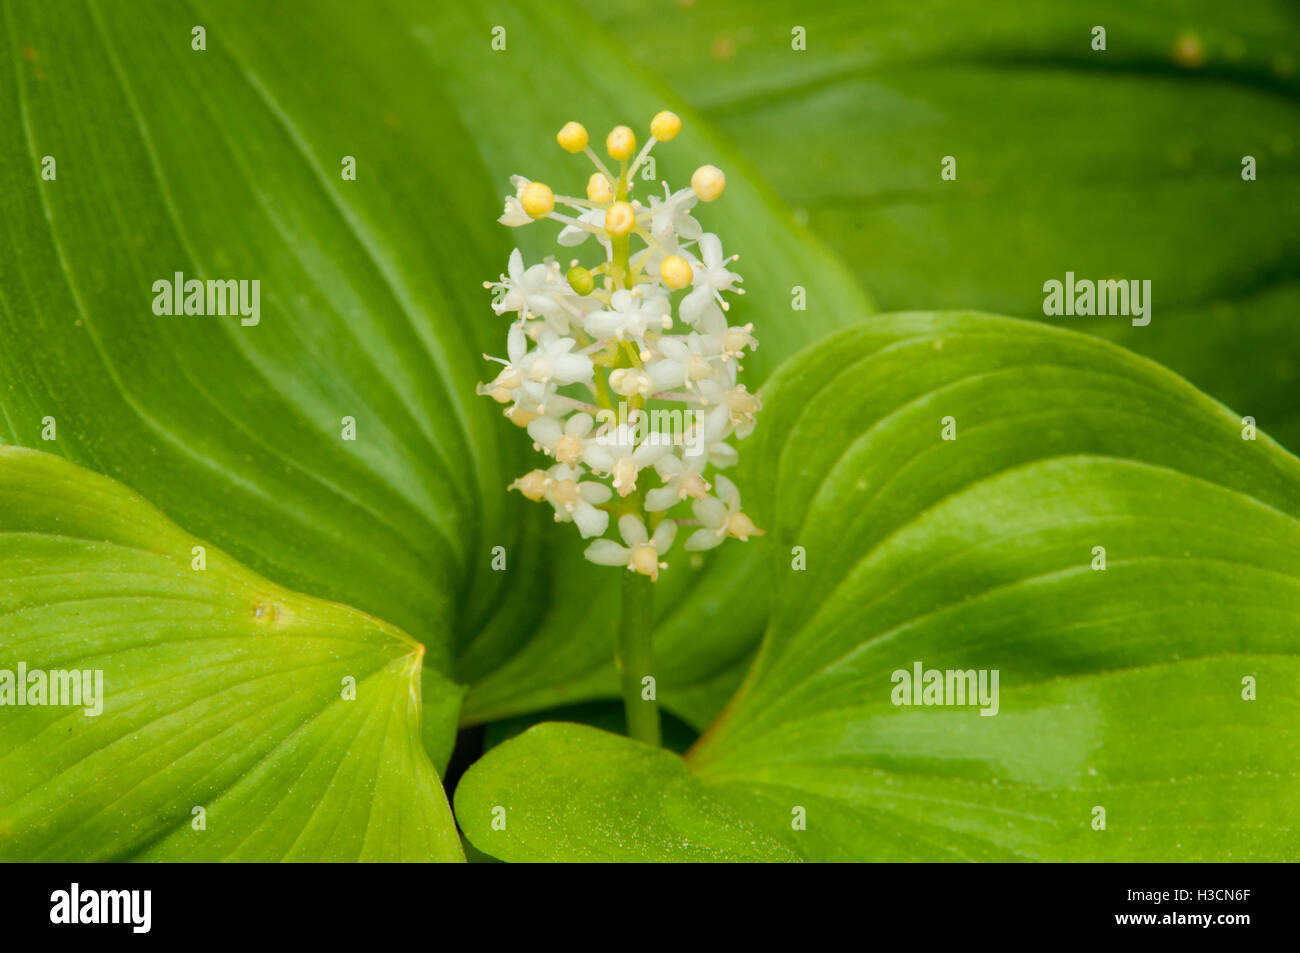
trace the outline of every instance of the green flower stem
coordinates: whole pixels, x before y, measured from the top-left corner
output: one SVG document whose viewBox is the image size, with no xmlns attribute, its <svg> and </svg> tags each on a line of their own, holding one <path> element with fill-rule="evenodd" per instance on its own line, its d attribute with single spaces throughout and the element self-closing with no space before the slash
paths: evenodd
<svg viewBox="0 0 1300 953">
<path fill-rule="evenodd" d="M 613 280 L 617 289 L 625 289 L 631 287 L 630 276 L 630 235 L 612 236 L 610 240 L 612 253 L 608 274 Z"/>
<path fill-rule="evenodd" d="M 624 570 L 622 586 L 622 616 L 619 631 L 618 661 L 622 674 L 622 685 L 628 737 L 657 747 L 661 745 L 660 722 L 657 701 L 642 699 L 642 678 L 653 675 L 653 584 L 649 577 Z"/>
<path fill-rule="evenodd" d="M 643 678 L 653 675 L 653 583 L 650 578 L 638 573 L 622 571 L 622 612 L 616 659 L 622 678 L 622 688 L 628 737 L 657 747 L 661 746 L 660 722 L 657 701 L 643 699 Z M 629 288 L 630 235 L 611 238 L 611 258 L 608 272 L 616 287 Z M 633 348 L 624 346 L 616 356 L 615 366 L 640 366 L 640 361 Z M 617 186 L 619 201 L 627 200 L 627 165 L 623 162 Z M 642 508 L 642 493 L 639 491 L 625 502 L 626 511 L 638 514 Z M 644 403 L 639 397 L 634 397 L 631 404 L 637 408 Z"/>
</svg>

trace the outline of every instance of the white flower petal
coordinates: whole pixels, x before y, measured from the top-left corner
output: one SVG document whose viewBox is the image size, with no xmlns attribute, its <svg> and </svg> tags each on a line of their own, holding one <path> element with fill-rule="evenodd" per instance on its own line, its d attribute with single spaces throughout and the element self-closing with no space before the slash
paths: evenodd
<svg viewBox="0 0 1300 953">
<path fill-rule="evenodd" d="M 698 245 L 704 264 L 708 270 L 717 270 L 723 266 L 723 256 L 721 242 L 718 236 L 713 233 L 705 233 L 698 239 Z"/>
<path fill-rule="evenodd" d="M 583 460 L 594 470 L 607 473 L 612 469 L 615 463 L 615 457 L 608 445 L 594 443 L 589 443 L 584 447 Z"/>
<path fill-rule="evenodd" d="M 649 512 L 659 512 L 669 509 L 681 499 L 676 487 L 666 486 L 647 491 L 645 499 L 645 509 Z"/>
<path fill-rule="evenodd" d="M 598 539 L 589 545 L 584 552 L 585 559 L 600 565 L 615 566 L 625 566 L 631 553 L 628 549 L 611 540 L 605 539 Z"/>
<path fill-rule="evenodd" d="M 739 491 L 733 482 L 725 476 L 718 475 L 715 482 L 717 497 L 731 510 L 739 510 L 741 503 Z"/>
<path fill-rule="evenodd" d="M 649 538 L 646 528 L 640 519 L 632 514 L 624 514 L 619 520 L 619 530 L 626 544 L 631 547 L 646 543 Z"/>
<path fill-rule="evenodd" d="M 698 529 L 686 541 L 684 548 L 689 551 L 702 551 L 714 548 L 721 544 L 725 537 L 707 529 Z"/>
<path fill-rule="evenodd" d="M 504 203 L 503 214 L 497 218 L 498 223 L 511 227 L 519 227 L 529 224 L 533 221 L 532 217 L 525 212 L 520 201 L 515 196 L 506 196 Z"/>
<path fill-rule="evenodd" d="M 573 519 L 583 539 L 602 535 L 607 529 L 610 514 L 602 510 L 597 509 L 589 503 L 584 501 L 578 503 L 573 514 Z M 622 551 L 622 547 L 617 547 Z"/>
<path fill-rule="evenodd" d="M 681 301 L 678 308 L 679 314 L 683 320 L 689 324 L 693 324 L 715 303 L 712 290 L 707 284 L 699 284 L 688 294 Z"/>
<path fill-rule="evenodd" d="M 540 417 L 530 422 L 527 427 L 527 431 L 534 440 L 544 446 L 553 447 L 562 434 L 562 428 L 559 421 L 551 417 Z"/>
<path fill-rule="evenodd" d="M 658 525 L 650 541 L 658 554 L 662 555 L 670 549 L 677 533 L 677 523 L 672 520 L 665 520 Z"/>
<path fill-rule="evenodd" d="M 590 414 L 580 411 L 569 418 L 564 427 L 564 434 L 580 438 L 585 437 L 593 428 L 595 424 L 594 418 Z"/>
<path fill-rule="evenodd" d="M 725 505 L 719 500 L 712 497 L 705 498 L 695 501 L 692 508 L 696 518 L 700 520 L 701 524 L 709 529 L 716 530 L 725 525 L 728 517 L 728 511 Z"/>
</svg>

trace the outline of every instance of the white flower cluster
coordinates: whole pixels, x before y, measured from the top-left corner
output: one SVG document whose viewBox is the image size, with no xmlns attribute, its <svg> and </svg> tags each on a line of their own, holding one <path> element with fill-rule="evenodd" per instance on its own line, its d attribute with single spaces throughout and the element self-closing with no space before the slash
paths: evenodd
<svg viewBox="0 0 1300 953">
<path fill-rule="evenodd" d="M 705 232 L 691 213 L 698 202 L 713 202 L 725 189 L 724 173 L 708 164 L 696 170 L 687 189 L 650 197 L 648 205 L 630 197 L 636 174 L 656 142 L 672 140 L 682 128 L 678 116 L 663 111 L 652 119 L 650 140 L 637 154 L 635 133 L 625 125 L 614 128 L 606 139 L 607 153 L 620 164 L 616 174 L 590 149 L 586 128 L 570 121 L 556 137 L 569 153 L 585 152 L 595 166 L 584 199 L 555 195 L 548 186 L 515 175 L 500 223 L 516 228 L 547 217 L 562 224 L 557 244 L 575 249 L 594 237 L 603 252 L 602 261 L 586 268 L 575 258 L 565 270 L 553 256 L 528 267 L 516 248 L 500 281 L 484 283 L 493 293 L 494 312 L 512 317 L 504 359 L 488 357 L 505 366 L 480 392 L 507 406 L 506 417 L 529 432 L 535 447 L 555 460 L 552 466 L 527 473 L 509 485 L 530 499 L 551 503 L 557 521 L 574 523 L 584 538 L 604 537 L 614 514 L 623 543 L 595 538 L 585 556 L 597 564 L 622 566 L 656 580 L 680 527 L 695 527 L 685 542 L 686 550 L 710 550 L 729 536 L 743 540 L 762 533 L 741 510 L 738 490 L 724 475 L 710 475 L 736 461 L 730 438 L 744 439 L 753 429 L 760 399 L 736 381 L 742 356 L 758 346 L 750 325 L 728 325 L 724 293 L 743 294 L 717 235 Z"/>
</svg>

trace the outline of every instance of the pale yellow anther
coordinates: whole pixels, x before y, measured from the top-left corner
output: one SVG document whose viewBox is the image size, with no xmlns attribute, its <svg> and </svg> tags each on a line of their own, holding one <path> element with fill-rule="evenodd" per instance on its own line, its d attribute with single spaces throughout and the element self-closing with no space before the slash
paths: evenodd
<svg viewBox="0 0 1300 953">
<path fill-rule="evenodd" d="M 579 491 L 578 482 L 571 480 L 559 480 L 554 483 L 550 490 L 551 500 L 568 510 L 574 508 L 579 500 Z"/>
<path fill-rule="evenodd" d="M 693 269 L 686 259 L 678 255 L 670 255 L 663 259 L 660 269 L 660 275 L 665 285 L 674 290 L 679 290 L 690 285 L 693 279 Z"/>
<path fill-rule="evenodd" d="M 727 534 L 735 538 L 745 541 L 751 536 L 764 535 L 765 531 L 758 528 L 747 515 L 741 512 L 732 512 L 728 517 L 726 528 Z"/>
<path fill-rule="evenodd" d="M 619 237 L 629 234 L 635 226 L 635 211 L 631 205 L 625 202 L 616 202 L 606 211 L 605 222 L 605 227 L 611 236 Z"/>
<path fill-rule="evenodd" d="M 628 457 L 623 457 L 616 462 L 611 472 L 613 487 L 621 497 L 625 497 L 636 489 L 638 470 L 636 463 Z"/>
<path fill-rule="evenodd" d="M 715 372 L 707 357 L 698 352 L 693 352 L 690 356 L 686 365 L 686 376 L 688 380 L 693 381 L 703 380 L 712 378 Z"/>
<path fill-rule="evenodd" d="M 726 178 L 724 173 L 716 167 L 711 165 L 705 165 L 696 170 L 691 179 L 691 189 L 699 199 L 706 202 L 711 202 L 722 194 L 726 185 Z"/>
<path fill-rule="evenodd" d="M 753 338 L 749 332 L 752 331 L 752 323 L 744 326 L 733 326 L 728 328 L 724 338 L 723 348 L 726 353 L 732 355 L 738 355 L 747 347 L 753 345 Z"/>
<path fill-rule="evenodd" d="M 761 403 L 756 395 L 749 393 L 744 385 L 739 385 L 726 393 L 724 399 L 733 420 L 746 419 L 752 419 L 761 407 Z"/>
<path fill-rule="evenodd" d="M 696 499 L 702 499 L 707 496 L 710 486 L 699 474 L 689 473 L 681 477 L 679 484 L 679 493 L 684 497 L 690 497 Z"/>
<path fill-rule="evenodd" d="M 538 182 L 530 182 L 523 190 L 519 200 L 525 212 L 533 218 L 539 218 L 547 216 L 554 210 L 555 203 L 553 191 L 545 184 Z"/>
<path fill-rule="evenodd" d="M 588 132 L 582 124 L 575 121 L 569 121 L 557 134 L 557 141 L 561 147 L 570 153 L 582 152 L 587 146 L 589 141 Z"/>
<path fill-rule="evenodd" d="M 613 371 L 610 375 L 609 380 L 610 387 L 614 392 L 623 396 L 648 395 L 653 391 L 653 379 L 645 372 L 636 368 L 621 368 Z"/>
<path fill-rule="evenodd" d="M 540 501 L 544 497 L 549 479 L 544 471 L 536 469 L 513 481 L 507 489 L 518 490 L 527 498 L 533 501 Z"/>
<path fill-rule="evenodd" d="M 650 577 L 652 581 L 657 580 L 660 568 L 659 555 L 653 546 L 648 544 L 642 544 L 632 548 L 628 566 L 636 572 Z"/>
<path fill-rule="evenodd" d="M 629 127 L 621 125 L 611 130 L 606 139 L 606 150 L 611 157 L 621 161 L 629 159 L 635 152 L 637 143 L 635 134 Z"/>
<path fill-rule="evenodd" d="M 571 464 L 576 462 L 581 458 L 583 451 L 583 444 L 581 439 L 576 436 L 565 434 L 556 442 L 555 457 L 558 462 Z"/>
<path fill-rule="evenodd" d="M 615 198 L 615 191 L 608 178 L 602 172 L 596 172 L 591 176 L 587 185 L 587 196 L 590 201 L 600 203 L 612 202 Z"/>
<path fill-rule="evenodd" d="M 658 113 L 652 120 L 650 126 L 651 134 L 660 141 L 670 141 L 681 131 L 682 121 L 674 112 L 664 110 Z"/>
</svg>

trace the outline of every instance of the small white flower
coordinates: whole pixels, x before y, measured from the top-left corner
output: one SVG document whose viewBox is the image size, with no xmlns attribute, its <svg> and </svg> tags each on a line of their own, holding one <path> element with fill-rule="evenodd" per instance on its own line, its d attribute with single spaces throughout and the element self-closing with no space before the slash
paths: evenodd
<svg viewBox="0 0 1300 953">
<path fill-rule="evenodd" d="M 703 233 L 702 228 L 689 212 L 699 201 L 692 189 L 688 188 L 670 194 L 665 182 L 665 199 L 661 200 L 654 196 L 650 197 L 651 231 L 654 238 L 662 244 L 680 241 L 689 241 L 699 239 Z"/>
<path fill-rule="evenodd" d="M 639 288 L 632 290 L 617 290 L 611 296 L 609 308 L 586 315 L 584 326 L 588 333 L 599 338 L 614 338 L 618 340 L 642 340 L 650 330 L 659 332 L 671 327 L 670 306 L 666 295 L 658 291 Z"/>
<path fill-rule="evenodd" d="M 543 491 L 545 499 L 553 505 L 557 522 L 575 522 L 583 539 L 603 535 L 608 525 L 609 513 L 596 508 L 607 502 L 612 496 L 611 488 L 601 483 L 581 480 L 582 470 L 560 463 L 547 471 L 547 482 Z"/>
<path fill-rule="evenodd" d="M 512 361 L 525 380 L 525 388 L 529 383 L 565 385 L 593 380 L 594 367 L 591 358 L 585 354 L 572 352 L 577 343 L 573 338 L 563 337 L 548 329 L 539 334 L 536 348 Z"/>
<path fill-rule="evenodd" d="M 652 538 L 648 533 L 644 523 L 634 515 L 626 514 L 619 519 L 619 529 L 626 546 L 607 539 L 598 540 L 589 545 L 584 554 L 587 559 L 600 565 L 623 566 L 630 570 L 649 576 L 652 581 L 657 580 L 660 569 L 667 568 L 667 563 L 659 560 L 671 546 L 676 534 L 676 523 L 670 520 L 661 521 Z"/>
<path fill-rule="evenodd" d="M 710 462 L 705 454 L 680 457 L 673 454 L 663 457 L 655 463 L 655 469 L 664 482 L 662 486 L 646 493 L 646 511 L 653 512 L 666 510 L 687 498 L 704 499 L 711 487 L 702 476 L 702 471 Z"/>
<path fill-rule="evenodd" d="M 737 439 L 744 439 L 751 433 L 755 425 L 757 412 L 761 409 L 761 400 L 756 394 L 750 393 L 745 385 L 736 383 L 736 365 L 732 363 L 725 366 L 714 379 L 699 381 L 697 390 L 703 403 L 712 408 L 724 407 Z"/>
<path fill-rule="evenodd" d="M 516 175 L 511 177 L 511 184 L 517 189 L 514 196 L 505 196 L 504 213 L 496 220 L 501 224 L 513 227 L 517 227 L 529 224 L 535 220 L 524 211 L 520 198 L 523 190 L 531 181 L 522 176 Z"/>
<path fill-rule="evenodd" d="M 555 397 L 560 386 L 593 380 L 594 366 L 588 355 L 570 353 L 577 343 L 571 338 L 562 337 L 547 329 L 541 330 L 538 336 L 538 347 L 528 350 L 528 335 L 523 325 L 514 324 L 507 336 L 508 359 L 488 358 L 506 366 L 491 384 L 479 388 L 480 393 L 485 393 L 499 400 L 504 396 L 528 410 L 530 416 L 523 420 L 513 419 L 522 425 L 529 423 L 533 416 L 545 413 L 548 401 Z"/>
<path fill-rule="evenodd" d="M 695 323 L 705 312 L 709 305 L 716 301 L 725 311 L 727 307 L 720 293 L 724 291 L 741 292 L 733 286 L 743 279 L 725 267 L 733 259 L 724 258 L 720 240 L 715 234 L 707 233 L 700 237 L 698 247 L 702 259 L 692 263 L 694 273 L 692 291 L 684 298 L 679 306 L 679 314 L 688 323 Z"/>
<path fill-rule="evenodd" d="M 582 459 L 585 447 L 585 441 L 596 423 L 588 413 L 576 413 L 563 423 L 554 417 L 541 417 L 528 424 L 528 434 L 533 437 L 537 447 L 556 459 L 559 463 L 573 464 Z"/>
<path fill-rule="evenodd" d="M 738 458 L 738 454 L 735 448 L 726 442 L 734 430 L 727 407 L 717 407 L 705 414 L 703 421 L 692 427 L 684 444 L 683 457 L 687 459 L 700 457 L 716 468 L 723 469 L 735 464 Z"/>
<path fill-rule="evenodd" d="M 597 437 L 586 444 L 583 460 L 594 472 L 612 475 L 612 487 L 621 496 L 625 497 L 635 490 L 638 473 L 646 467 L 652 465 L 672 449 L 670 440 L 664 435 L 653 433 L 647 434 L 644 440 L 638 444 L 638 429 L 628 424 L 621 424 L 612 430 Z"/>
<path fill-rule="evenodd" d="M 713 361 L 721 362 L 723 349 L 719 341 L 711 336 L 694 332 L 686 336 L 662 336 L 654 342 L 654 349 L 658 356 L 646 365 L 646 370 L 654 381 L 656 391 L 667 391 L 682 387 L 689 391 L 695 389 L 700 381 L 711 380 L 718 376 L 718 366 Z"/>
<path fill-rule="evenodd" d="M 727 477 L 719 475 L 716 479 L 717 498 L 710 497 L 694 502 L 692 508 L 701 525 L 686 541 L 685 548 L 691 552 L 711 549 L 719 545 L 729 536 L 745 541 L 751 536 L 764 534 L 740 508 L 740 496 L 736 487 Z"/>
<path fill-rule="evenodd" d="M 758 340 L 752 335 L 753 327 L 752 323 L 748 323 L 742 326 L 734 326 L 727 329 L 722 341 L 722 355 L 727 359 L 738 359 L 743 356 L 746 349 L 753 351 L 758 347 Z"/>
<path fill-rule="evenodd" d="M 546 317 L 557 317 L 564 313 L 560 300 L 565 290 L 554 280 L 556 268 L 552 260 L 525 268 L 520 250 L 516 248 L 509 257 L 508 274 L 489 286 L 498 290 L 499 295 L 492 305 L 498 315 L 514 311 L 525 317 L 534 314 Z"/>
</svg>

